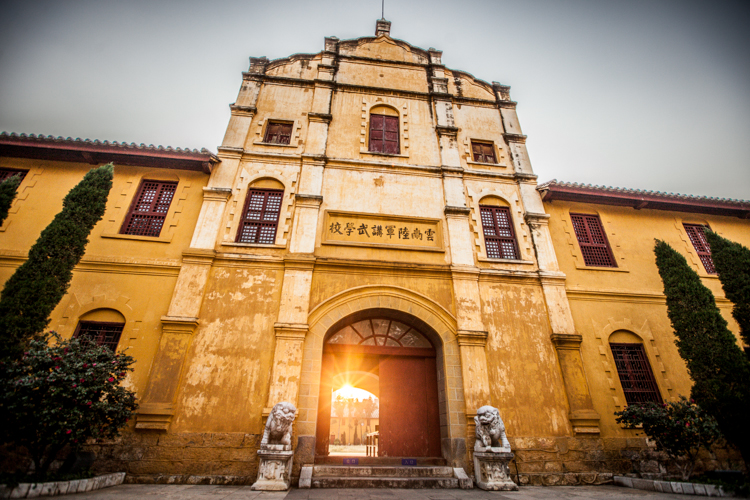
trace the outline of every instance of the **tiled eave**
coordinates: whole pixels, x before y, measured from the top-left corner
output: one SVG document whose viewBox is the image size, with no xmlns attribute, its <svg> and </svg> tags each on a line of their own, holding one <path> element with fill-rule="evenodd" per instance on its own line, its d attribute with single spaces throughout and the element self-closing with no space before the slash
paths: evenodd
<svg viewBox="0 0 750 500">
<path fill-rule="evenodd" d="M 543 202 L 551 202 L 559 200 L 604 205 L 624 206 L 636 209 L 650 209 L 697 213 L 745 218 L 750 218 L 750 201 L 696 196 L 628 189 L 560 182 L 553 180 L 536 187 L 542 196 Z"/>
<path fill-rule="evenodd" d="M 156 168 L 198 171 L 210 174 L 214 165 L 220 161 L 218 157 L 206 149 L 195 150 L 129 143 L 107 142 L 47 136 L 18 134 L 3 132 L 0 135 L 0 156 L 5 157 L 26 158 L 44 160 L 86 163 L 97 165 L 111 162 L 115 164 Z"/>
</svg>

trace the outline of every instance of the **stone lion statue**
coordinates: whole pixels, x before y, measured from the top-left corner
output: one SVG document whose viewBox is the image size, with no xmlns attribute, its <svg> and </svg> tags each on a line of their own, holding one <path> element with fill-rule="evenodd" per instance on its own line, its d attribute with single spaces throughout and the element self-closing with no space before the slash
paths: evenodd
<svg viewBox="0 0 750 500">
<path fill-rule="evenodd" d="M 505 451 L 510 452 L 510 446 L 505 433 L 505 427 L 499 413 L 498 409 L 488 405 L 482 407 L 477 410 L 477 414 L 474 419 L 476 426 L 476 434 L 475 451 Z M 491 448 L 501 448 L 501 450 L 494 450 Z"/>
<path fill-rule="evenodd" d="M 286 450 L 291 450 L 292 446 L 292 425 L 296 415 L 297 409 L 292 403 L 286 402 L 280 402 L 274 406 L 267 420 L 261 443 L 261 449 L 266 448 L 270 448 Z"/>
</svg>

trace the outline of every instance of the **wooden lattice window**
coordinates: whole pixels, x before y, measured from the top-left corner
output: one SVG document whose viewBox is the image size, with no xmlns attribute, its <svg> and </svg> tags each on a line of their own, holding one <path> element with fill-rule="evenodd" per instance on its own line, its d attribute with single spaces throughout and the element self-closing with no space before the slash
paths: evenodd
<svg viewBox="0 0 750 500">
<path fill-rule="evenodd" d="M 76 337 L 86 337 L 94 340 L 97 344 L 109 347 L 112 351 L 116 350 L 118 344 L 124 327 L 123 323 L 102 322 L 88 321 L 80 321 L 74 335 Z"/>
<path fill-rule="evenodd" d="M 400 150 L 399 135 L 399 124 L 398 117 L 385 115 L 371 114 L 370 117 L 369 143 L 369 151 L 390 154 L 399 154 Z"/>
<path fill-rule="evenodd" d="M 513 227 L 510 211 L 508 207 L 486 206 L 480 206 L 480 210 L 487 255 L 488 258 L 504 259 L 519 259 L 519 254 L 518 247 Z"/>
<path fill-rule="evenodd" d="M 271 244 L 275 243 L 276 234 L 283 194 L 283 190 L 257 189 L 251 189 L 248 193 L 243 212 L 243 216 L 236 240 L 241 243 L 250 243 Z"/>
<path fill-rule="evenodd" d="M 267 125 L 264 142 L 269 143 L 282 144 L 287 145 L 291 143 L 292 123 L 276 122 L 271 122 Z"/>
<path fill-rule="evenodd" d="M 586 266 L 603 267 L 617 267 L 616 263 L 598 215 L 576 214 L 571 214 L 571 218 L 573 226 L 584 260 Z"/>
<path fill-rule="evenodd" d="M 492 143 L 484 143 L 476 142 L 472 141 L 472 148 L 473 158 L 475 162 L 487 163 L 491 163 L 493 164 L 497 163 L 494 150 L 494 147 Z"/>
<path fill-rule="evenodd" d="M 15 175 L 19 175 L 22 181 L 23 180 L 27 172 L 26 170 L 20 170 L 5 168 L 0 168 L 0 182 L 1 182 Z"/>
<path fill-rule="evenodd" d="M 633 404 L 649 402 L 661 403 L 662 400 L 648 360 L 643 345 L 634 343 L 610 343 L 610 345 L 627 404 Z"/>
<path fill-rule="evenodd" d="M 716 274 L 716 272 L 711 255 L 711 250 L 705 235 L 705 230 L 709 228 L 706 226 L 694 224 L 683 224 L 691 242 L 704 266 L 707 273 L 712 274 Z"/>
<path fill-rule="evenodd" d="M 142 183 L 121 229 L 121 234 L 158 237 L 162 228 L 177 187 L 178 182 L 169 182 L 145 180 Z"/>
</svg>

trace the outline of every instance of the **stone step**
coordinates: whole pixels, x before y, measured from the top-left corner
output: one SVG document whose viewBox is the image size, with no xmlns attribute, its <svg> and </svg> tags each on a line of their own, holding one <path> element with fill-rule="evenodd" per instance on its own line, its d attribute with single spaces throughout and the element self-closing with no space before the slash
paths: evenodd
<svg viewBox="0 0 750 500">
<path fill-rule="evenodd" d="M 374 466 L 402 466 L 402 457 L 354 457 L 357 458 L 359 466 L 371 465 Z M 334 456 L 316 456 L 314 460 L 315 465 L 344 465 L 344 459 L 348 459 L 352 457 Z M 416 466 L 447 466 L 447 461 L 441 457 L 421 457 L 416 459 Z M 407 459 L 412 457 L 403 457 Z"/>
<path fill-rule="evenodd" d="M 396 477 L 403 478 L 431 477 L 440 478 L 453 478 L 453 468 L 445 466 L 408 466 L 404 467 L 390 466 L 344 466 L 322 465 L 315 465 L 313 469 L 313 478 L 328 477 L 352 477 L 375 478 L 379 477 L 392 478 Z"/>
<path fill-rule="evenodd" d="M 312 488 L 388 488 L 411 489 L 459 489 L 459 480 L 455 478 L 433 477 L 413 477 L 409 478 L 401 477 L 312 477 Z"/>
</svg>

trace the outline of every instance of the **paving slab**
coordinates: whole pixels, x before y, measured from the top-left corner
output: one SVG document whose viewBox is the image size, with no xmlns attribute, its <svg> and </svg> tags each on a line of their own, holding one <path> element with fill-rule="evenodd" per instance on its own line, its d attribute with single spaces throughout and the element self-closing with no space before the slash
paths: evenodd
<svg viewBox="0 0 750 500">
<path fill-rule="evenodd" d="M 527 500 L 546 499 L 579 500 L 595 499 L 618 500 L 636 499 L 643 500 L 686 500 L 683 495 L 631 489 L 611 485 L 597 486 L 559 486 L 553 487 L 531 486 L 523 486 L 516 492 L 493 492 L 476 489 L 470 490 L 454 489 L 446 490 L 392 489 L 293 489 L 287 492 L 270 492 L 252 491 L 249 486 L 199 485 L 148 485 L 125 484 L 95 491 L 65 495 L 65 500 L 264 500 L 490 500 Z"/>
</svg>

